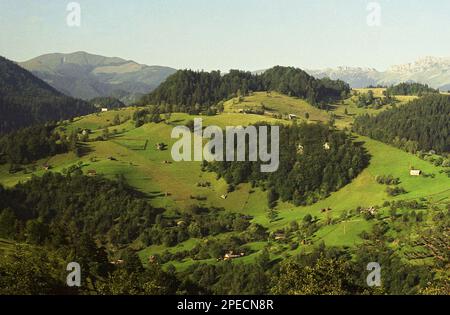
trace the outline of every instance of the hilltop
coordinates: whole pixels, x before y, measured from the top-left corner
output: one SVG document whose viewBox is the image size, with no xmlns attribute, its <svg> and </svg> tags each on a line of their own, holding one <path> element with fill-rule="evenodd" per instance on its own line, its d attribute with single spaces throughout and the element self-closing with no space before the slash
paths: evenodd
<svg viewBox="0 0 450 315">
<path fill-rule="evenodd" d="M 206 112 L 213 112 L 223 106 L 223 102 L 234 97 L 242 97 L 254 92 L 273 91 L 306 100 L 312 105 L 322 109 L 327 103 L 345 98 L 350 93 L 350 86 L 341 80 L 317 79 L 309 75 L 300 68 L 276 66 L 259 75 L 239 70 L 232 70 L 228 73 L 223 75 L 218 71 L 206 72 L 202 71 L 180 70 L 171 76 L 154 91 L 144 96 L 139 103 L 143 105 L 152 104 L 163 105 L 165 110 L 193 113 Z"/>
</svg>

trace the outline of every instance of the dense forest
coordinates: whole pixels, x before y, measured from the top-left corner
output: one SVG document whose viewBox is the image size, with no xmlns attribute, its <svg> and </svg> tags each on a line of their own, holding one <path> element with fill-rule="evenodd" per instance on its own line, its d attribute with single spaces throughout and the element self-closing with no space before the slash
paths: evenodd
<svg viewBox="0 0 450 315">
<path fill-rule="evenodd" d="M 375 116 L 371 116 L 367 114 L 359 116 L 355 119 L 353 128 L 355 132 L 368 136 L 374 139 L 388 143 L 412 153 L 422 150 L 426 151 L 430 150 L 434 150 L 438 152 L 450 152 L 450 96 L 438 95 L 428 95 L 413 101 L 408 105 L 390 109 Z"/>
<path fill-rule="evenodd" d="M 94 112 L 95 108 L 89 103 L 66 96 L 55 90 L 47 84 L 13 62 L 0 56 L 0 133 L 9 132 L 24 127 L 50 121 L 57 121 L 87 114 Z"/>
<path fill-rule="evenodd" d="M 411 82 L 407 82 L 405 83 L 401 83 L 397 85 L 393 86 L 387 88 L 387 93 L 391 95 L 409 95 L 422 96 L 426 94 L 440 93 L 439 92 L 439 90 L 434 89 L 425 84 Z"/>
<path fill-rule="evenodd" d="M 77 139 L 76 134 L 68 137 L 55 131 L 56 125 L 54 124 L 48 124 L 46 125 L 38 125 L 31 127 L 23 128 L 17 131 L 9 133 L 0 137 L 0 164 L 8 163 L 15 164 L 27 164 L 42 158 L 53 156 L 57 154 L 68 152 L 70 150 L 77 150 Z"/>
<path fill-rule="evenodd" d="M 350 86 L 342 81 L 335 81 L 328 79 L 316 79 L 299 68 L 277 66 L 266 71 L 260 75 L 255 75 L 251 73 L 237 70 L 232 70 L 223 76 L 219 71 L 207 72 L 197 72 L 189 70 L 181 70 L 171 76 L 154 91 L 141 99 L 140 105 L 155 104 L 165 104 L 172 105 L 172 111 L 197 112 L 205 110 L 221 101 L 238 96 L 244 96 L 253 91 L 275 91 L 308 100 L 312 104 L 319 107 L 328 102 L 339 99 L 348 95 L 350 91 Z"/>
<path fill-rule="evenodd" d="M 74 243 L 80 234 L 85 233 L 96 239 L 113 244 L 128 243 L 137 238 L 144 229 L 154 223 L 158 210 L 153 208 L 135 191 L 127 186 L 121 177 L 118 181 L 113 181 L 100 177 L 83 176 L 79 168 L 74 167 L 70 169 L 67 176 L 57 173 L 48 172 L 42 177 L 34 177 L 26 183 L 16 185 L 13 189 L 0 189 L 0 199 L 2 200 L 0 220 L 0 237 L 10 238 L 38 245 L 51 244 L 55 247 Z"/>
<path fill-rule="evenodd" d="M 269 190 L 269 207 L 279 198 L 285 201 L 292 201 L 297 205 L 312 204 L 346 185 L 366 167 L 368 158 L 363 147 L 353 142 L 351 138 L 344 132 L 335 130 L 328 125 L 303 123 L 290 126 L 280 126 L 280 167 L 275 173 L 260 173 L 260 162 L 230 162 L 229 161 L 206 163 L 205 169 L 216 172 L 231 185 L 236 185 L 243 182 L 250 182 L 254 185 L 260 185 Z"/>
</svg>

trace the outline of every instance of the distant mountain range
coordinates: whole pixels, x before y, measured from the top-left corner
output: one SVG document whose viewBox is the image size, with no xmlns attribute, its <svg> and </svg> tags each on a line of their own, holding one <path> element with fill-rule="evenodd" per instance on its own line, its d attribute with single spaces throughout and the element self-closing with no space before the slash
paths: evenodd
<svg viewBox="0 0 450 315">
<path fill-rule="evenodd" d="M 20 128 L 49 121 L 57 121 L 62 119 L 66 119 L 91 113 L 96 110 L 92 105 L 87 102 L 64 95 L 31 73 L 10 60 L 0 57 L 0 134 L 16 130 Z"/>
<path fill-rule="evenodd" d="M 41 79 L 59 91 L 70 96 L 87 100 L 98 97 L 114 97 L 127 104 L 134 102 L 144 94 L 151 92 L 153 90 L 170 75 L 176 72 L 176 70 L 168 67 L 156 66 L 148 66 L 132 61 L 114 57 L 107 57 L 91 54 L 84 52 L 77 52 L 68 54 L 56 53 L 43 55 L 27 61 L 18 64 L 28 70 Z"/>
<path fill-rule="evenodd" d="M 372 68 L 346 67 L 330 68 L 322 70 L 305 70 L 311 75 L 318 78 L 329 77 L 332 79 L 340 79 L 348 83 L 354 88 L 359 88 L 366 87 L 370 85 L 388 85 L 397 84 L 401 82 L 407 82 L 411 81 L 426 84 L 434 88 L 438 88 L 445 91 L 450 90 L 450 58 L 425 57 L 420 59 L 415 62 L 401 65 L 397 65 L 390 67 L 387 71 L 381 72 Z"/>
</svg>

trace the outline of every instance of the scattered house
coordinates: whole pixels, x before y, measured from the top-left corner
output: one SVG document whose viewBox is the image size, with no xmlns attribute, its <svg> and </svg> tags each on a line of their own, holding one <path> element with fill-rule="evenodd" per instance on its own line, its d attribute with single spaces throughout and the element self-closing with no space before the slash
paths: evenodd
<svg viewBox="0 0 450 315">
<path fill-rule="evenodd" d="M 296 120 L 297 119 L 297 115 L 293 114 L 289 114 L 288 116 L 289 120 Z"/>
<path fill-rule="evenodd" d="M 328 142 L 326 143 L 325 143 L 323 147 L 324 147 L 325 150 L 330 150 L 331 148 Z"/>
<path fill-rule="evenodd" d="M 304 146 L 300 144 L 299 144 L 297 148 L 297 152 L 300 156 L 301 155 L 304 153 Z"/>
<path fill-rule="evenodd" d="M 177 226 L 182 227 L 180 226 L 185 226 L 186 224 L 186 222 L 182 220 L 181 220 L 177 222 Z"/>
<path fill-rule="evenodd" d="M 330 208 L 324 208 L 322 209 L 321 210 L 322 213 L 328 212 L 333 210 Z"/>
<path fill-rule="evenodd" d="M 377 214 L 377 210 L 376 208 L 372 206 L 372 207 L 365 209 L 364 209 L 360 212 L 364 213 L 368 213 L 374 216 L 375 215 Z"/>
<path fill-rule="evenodd" d="M 101 108 L 101 112 L 108 112 L 108 108 Z"/>
<path fill-rule="evenodd" d="M 148 261 L 150 264 L 157 263 L 157 259 L 156 256 L 152 255 L 150 257 L 149 255 Z"/>
<path fill-rule="evenodd" d="M 162 162 L 164 163 L 162 164 L 171 164 L 173 163 L 167 160 L 166 160 Z"/>
<path fill-rule="evenodd" d="M 119 260 L 109 262 L 112 264 L 115 265 L 121 265 L 125 262 L 124 261 L 119 259 Z"/>
<path fill-rule="evenodd" d="M 97 175 L 97 174 L 96 170 L 88 170 L 87 174 L 88 176 L 92 176 L 92 177 Z"/>
<path fill-rule="evenodd" d="M 107 158 L 112 161 L 116 161 L 118 160 L 114 157 L 111 156 Z"/>
<path fill-rule="evenodd" d="M 410 170 L 410 176 L 418 176 L 422 175 L 422 171 L 421 170 L 417 170 L 414 169 Z"/>
<path fill-rule="evenodd" d="M 219 198 L 226 200 L 228 196 L 226 195 L 228 194 L 225 194 L 223 195 Z"/>
<path fill-rule="evenodd" d="M 49 171 L 47 170 L 51 169 L 51 166 L 47 164 L 44 164 L 43 167 L 44 170 Z"/>
<path fill-rule="evenodd" d="M 234 259 L 239 258 L 245 256 L 245 253 L 236 254 L 235 255 L 233 251 L 229 251 L 229 252 L 225 254 L 223 260 L 225 260 L 225 261 Z"/>
</svg>

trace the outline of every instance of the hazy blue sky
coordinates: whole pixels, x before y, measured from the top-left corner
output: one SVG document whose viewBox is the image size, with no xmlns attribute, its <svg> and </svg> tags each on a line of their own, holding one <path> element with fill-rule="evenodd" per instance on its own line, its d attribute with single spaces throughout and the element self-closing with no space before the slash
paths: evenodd
<svg viewBox="0 0 450 315">
<path fill-rule="evenodd" d="M 231 68 L 254 70 L 270 67 L 277 64 L 313 68 L 331 67 L 340 65 L 376 67 L 381 70 L 393 64 L 410 62 L 422 56 L 450 56 L 450 0 L 382 0 L 378 1 L 358 0 L 196 0 L 81 0 L 81 27 L 68 27 L 66 23 L 66 6 L 71 1 L 59 0 L 0 0 L 0 54 L 17 61 L 23 61 L 44 53 L 84 51 L 109 56 L 116 56 L 147 64 L 168 65 L 176 68 L 211 69 L 227 70 Z M 371 2 L 378 2 L 381 6 L 381 27 L 371 27 L 367 25 L 367 5 Z"/>
</svg>

